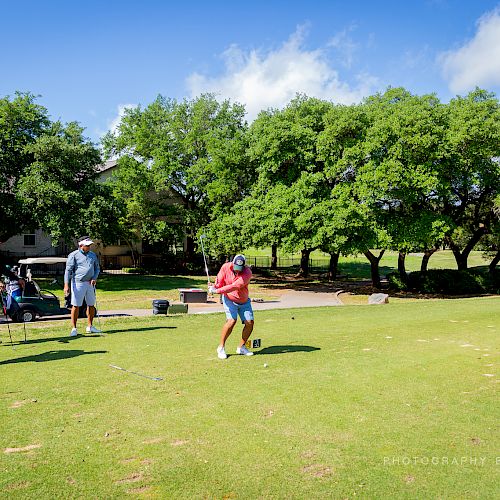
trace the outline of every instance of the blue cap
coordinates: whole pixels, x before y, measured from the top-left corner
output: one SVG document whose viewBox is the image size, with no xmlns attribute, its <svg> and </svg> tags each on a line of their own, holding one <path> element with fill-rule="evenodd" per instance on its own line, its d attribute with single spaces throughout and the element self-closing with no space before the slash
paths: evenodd
<svg viewBox="0 0 500 500">
<path fill-rule="evenodd" d="M 233 269 L 237 271 L 241 271 L 245 266 L 245 264 L 246 260 L 244 255 L 240 254 L 239 254 L 235 256 L 233 260 Z"/>
</svg>

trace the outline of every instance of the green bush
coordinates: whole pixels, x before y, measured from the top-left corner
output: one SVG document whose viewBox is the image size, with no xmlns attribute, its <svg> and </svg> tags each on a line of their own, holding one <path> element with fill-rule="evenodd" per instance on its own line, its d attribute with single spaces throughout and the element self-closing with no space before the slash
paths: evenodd
<svg viewBox="0 0 500 500">
<path fill-rule="evenodd" d="M 468 270 L 464 271 L 445 269 L 433 269 L 425 272 L 419 271 L 410 273 L 408 283 L 408 288 L 414 290 L 425 293 L 435 293 L 451 295 L 462 295 L 483 293 L 486 292 L 486 281 L 483 273 L 475 273 Z"/>
<path fill-rule="evenodd" d="M 141 268 L 122 268 L 122 272 L 132 274 L 143 274 L 146 272 Z"/>
<path fill-rule="evenodd" d="M 487 292 L 496 294 L 500 294 L 500 269 L 496 269 L 492 272 L 489 272 L 488 269 L 482 268 L 473 268 L 468 271 L 475 276 L 482 282 L 484 288 Z"/>
<path fill-rule="evenodd" d="M 399 291 L 406 291 L 408 288 L 407 284 L 402 280 L 400 274 L 395 272 L 387 274 L 387 278 L 389 285 L 390 289 L 396 290 Z"/>
</svg>

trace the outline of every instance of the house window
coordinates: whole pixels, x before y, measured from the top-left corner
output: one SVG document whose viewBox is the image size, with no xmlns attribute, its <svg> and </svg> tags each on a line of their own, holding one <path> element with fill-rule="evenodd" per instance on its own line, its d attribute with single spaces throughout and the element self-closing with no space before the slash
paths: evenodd
<svg viewBox="0 0 500 500">
<path fill-rule="evenodd" d="M 25 234 L 23 235 L 24 239 L 24 246 L 35 246 L 36 244 L 36 237 L 34 233 L 32 234 Z"/>
</svg>

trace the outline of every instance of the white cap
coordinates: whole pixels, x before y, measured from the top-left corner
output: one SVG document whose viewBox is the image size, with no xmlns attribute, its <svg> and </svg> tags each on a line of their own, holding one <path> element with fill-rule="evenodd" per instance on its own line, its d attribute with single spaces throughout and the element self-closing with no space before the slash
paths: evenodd
<svg viewBox="0 0 500 500">
<path fill-rule="evenodd" d="M 79 246 L 89 246 L 93 244 L 94 242 L 88 237 L 83 237 L 85 238 L 80 239 L 78 243 Z"/>
</svg>

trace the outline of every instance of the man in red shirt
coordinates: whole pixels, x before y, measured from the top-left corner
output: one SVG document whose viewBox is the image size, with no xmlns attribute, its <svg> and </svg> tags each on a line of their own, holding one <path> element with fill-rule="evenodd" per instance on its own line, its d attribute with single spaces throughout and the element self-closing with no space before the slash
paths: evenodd
<svg viewBox="0 0 500 500">
<path fill-rule="evenodd" d="M 225 351 L 225 343 L 237 322 L 238 315 L 244 325 L 240 342 L 235 354 L 250 356 L 254 354 L 246 348 L 245 344 L 252 332 L 254 324 L 254 317 L 250 297 L 249 299 L 248 285 L 251 279 L 252 275 L 250 268 L 245 265 L 245 255 L 238 254 L 234 257 L 233 261 L 223 264 L 216 278 L 215 287 L 209 286 L 209 292 L 221 294 L 227 320 L 222 329 L 221 333 L 220 342 L 217 352 L 219 359 L 226 359 L 227 355 Z"/>
</svg>

